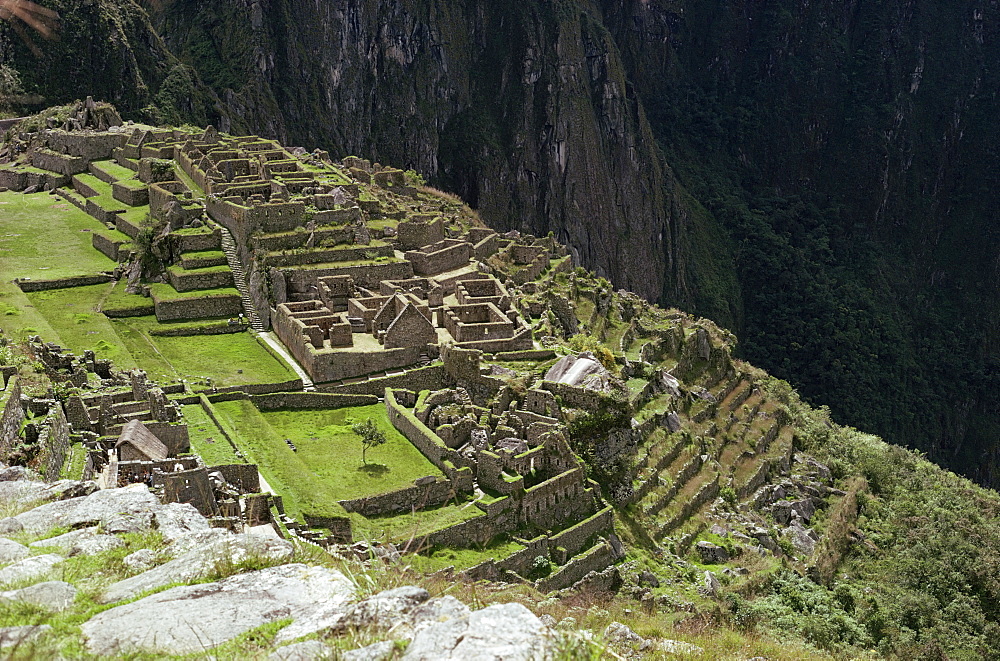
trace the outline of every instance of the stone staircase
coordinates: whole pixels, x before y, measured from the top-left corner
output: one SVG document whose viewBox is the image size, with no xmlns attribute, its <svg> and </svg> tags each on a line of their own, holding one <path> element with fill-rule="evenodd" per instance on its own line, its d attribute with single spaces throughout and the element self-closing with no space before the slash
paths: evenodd
<svg viewBox="0 0 1000 661">
<path fill-rule="evenodd" d="M 245 271 L 239 259 L 234 241 L 230 232 L 224 227 L 220 226 L 221 234 L 221 245 L 229 266 L 233 274 L 234 281 L 241 298 L 243 307 L 250 321 L 251 328 L 258 332 L 264 332 L 266 328 L 249 295 L 246 283 Z"/>
</svg>

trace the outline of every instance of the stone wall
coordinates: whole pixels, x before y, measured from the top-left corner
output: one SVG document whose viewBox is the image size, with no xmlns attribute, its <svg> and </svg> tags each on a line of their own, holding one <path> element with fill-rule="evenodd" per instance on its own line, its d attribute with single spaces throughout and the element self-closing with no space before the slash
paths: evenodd
<svg viewBox="0 0 1000 661">
<path fill-rule="evenodd" d="M 82 286 L 87 286 L 111 282 L 114 278 L 109 274 L 96 274 L 94 275 L 77 276 L 65 278 L 48 280 L 29 280 L 19 279 L 15 281 L 19 288 L 25 292 L 33 292 Z"/>
<path fill-rule="evenodd" d="M 468 467 L 470 462 L 454 450 L 447 447 L 443 440 L 439 437 L 422 422 L 409 410 L 397 403 L 391 389 L 386 389 L 385 394 L 385 404 L 390 421 L 394 428 L 406 437 L 429 461 L 440 469 L 451 479 L 456 480 L 456 467 Z M 471 480 L 471 469 L 468 475 L 467 480 Z"/>
<path fill-rule="evenodd" d="M 187 270 L 177 266 L 172 266 L 167 269 L 167 274 L 171 285 L 179 292 L 184 292 L 207 289 L 214 289 L 234 286 L 233 275 L 229 269 L 214 269 L 209 271 L 199 270 Z"/>
<path fill-rule="evenodd" d="M 190 451 L 190 442 L 188 428 L 186 424 L 176 424 L 167 422 L 153 421 L 148 421 L 143 423 L 149 431 L 155 435 L 167 448 L 169 457 L 175 457 L 179 455 Z"/>
<path fill-rule="evenodd" d="M 424 367 L 410 369 L 401 374 L 371 379 L 362 382 L 338 385 L 332 384 L 320 385 L 316 387 L 321 391 L 342 394 L 359 394 L 383 396 L 386 388 L 399 389 L 406 389 L 415 391 L 428 390 L 436 390 L 445 387 L 445 374 L 443 365 L 432 365 Z"/>
<path fill-rule="evenodd" d="M 381 257 L 394 257 L 394 251 L 390 245 L 378 246 L 341 247 L 322 249 L 313 249 L 302 252 L 293 252 L 286 254 L 273 252 L 268 255 L 267 262 L 269 267 L 282 267 L 308 265 L 319 263 L 325 263 L 348 262 L 360 260 L 374 260 Z"/>
<path fill-rule="evenodd" d="M 594 515 L 551 537 L 549 546 L 553 553 L 553 560 L 558 564 L 565 564 L 568 559 L 587 547 L 594 537 L 602 533 L 606 535 L 613 533 L 614 519 L 613 509 L 609 506 Z"/>
<path fill-rule="evenodd" d="M 0 167 L 0 186 L 17 191 L 22 191 L 30 187 L 34 186 L 40 189 L 47 187 L 54 188 L 67 185 L 70 181 L 70 176 L 51 172 L 32 172 L 16 169 L 11 169 Z"/>
<path fill-rule="evenodd" d="M 80 157 L 66 155 L 44 148 L 39 148 L 31 153 L 30 158 L 32 166 L 42 169 L 52 171 L 64 175 L 72 175 L 82 173 L 87 171 L 87 160 Z"/>
<path fill-rule="evenodd" d="M 545 529 L 557 527 L 567 520 L 574 520 L 592 512 L 594 507 L 593 493 L 585 487 L 585 475 L 582 468 L 578 467 L 565 472 L 525 491 L 521 502 L 523 519 L 529 523 Z"/>
<path fill-rule="evenodd" d="M 415 484 L 409 487 L 386 493 L 357 499 L 338 501 L 349 512 L 356 512 L 364 516 L 369 517 L 424 509 L 441 505 L 458 495 L 451 480 L 441 479 L 435 479 L 426 484 Z"/>
<path fill-rule="evenodd" d="M 137 186 L 130 180 L 125 182 L 116 182 L 112 184 L 112 194 L 115 199 L 132 207 L 142 206 L 149 203 L 149 190 L 145 185 L 141 186 Z"/>
<path fill-rule="evenodd" d="M 0 396 L 0 460 L 5 460 L 12 447 L 20 442 L 19 436 L 22 423 L 26 419 L 21 403 L 22 390 L 17 375 L 10 377 L 6 387 Z"/>
<path fill-rule="evenodd" d="M 413 272 L 418 275 L 434 275 L 460 268 L 469 264 L 472 253 L 472 247 L 468 242 L 448 239 L 434 244 L 428 245 L 419 250 L 413 250 L 405 252 L 406 259 L 412 264 Z"/>
<path fill-rule="evenodd" d="M 155 313 L 159 321 L 179 320 L 229 316 L 234 317 L 243 311 L 241 299 L 238 294 L 221 294 L 207 297 L 167 300 L 156 300 L 154 295 Z"/>
<path fill-rule="evenodd" d="M 374 262 L 367 264 L 327 268 L 284 271 L 289 291 L 300 292 L 310 291 L 311 286 L 318 288 L 318 280 L 325 276 L 347 275 L 352 277 L 356 284 L 371 289 L 376 289 L 382 280 L 398 280 L 412 278 L 414 274 L 412 265 L 406 261 L 396 262 Z"/>
<path fill-rule="evenodd" d="M 221 232 L 216 227 L 215 231 L 195 234 L 186 234 L 172 233 L 170 236 L 175 252 L 197 252 L 211 250 L 221 250 Z"/>
<path fill-rule="evenodd" d="M 516 518 L 498 519 L 484 515 L 460 523 L 447 528 L 429 533 L 423 541 L 428 546 L 437 546 L 457 548 L 480 548 L 487 545 L 500 534 L 511 532 L 517 528 Z"/>
<path fill-rule="evenodd" d="M 38 441 L 41 451 L 39 459 L 39 463 L 42 474 L 47 481 L 53 481 L 59 478 L 70 443 L 70 427 L 61 405 L 56 404 L 51 409 L 44 423 L 44 427 Z"/>
<path fill-rule="evenodd" d="M 47 130 L 45 134 L 45 139 L 48 145 L 52 150 L 83 158 L 87 161 L 106 160 L 111 159 L 114 149 L 122 147 L 126 142 L 128 136 L 124 133 L 114 133 L 104 132 Z"/>
<path fill-rule="evenodd" d="M 594 547 L 584 554 L 575 557 L 568 563 L 546 578 L 536 582 L 536 589 L 543 594 L 569 587 L 581 580 L 590 572 L 599 572 L 606 568 L 614 562 L 614 552 L 606 542 Z"/>
<path fill-rule="evenodd" d="M 251 494 L 260 493 L 261 489 L 260 485 L 259 474 L 257 466 L 252 464 L 229 464 L 209 467 L 209 471 L 217 471 L 221 473 L 226 482 L 236 487 L 241 494 Z"/>
<path fill-rule="evenodd" d="M 374 395 L 361 395 L 307 392 L 284 392 L 251 396 L 250 398 L 258 409 L 263 410 L 313 408 L 325 408 L 330 409 L 370 405 L 378 403 L 378 397 Z"/>
<path fill-rule="evenodd" d="M 562 399 L 563 404 L 575 408 L 587 410 L 596 410 L 601 406 L 605 396 L 597 391 L 549 381 L 542 381 L 541 387 L 551 392 Z"/>
<path fill-rule="evenodd" d="M 126 242 L 122 239 L 116 240 L 104 232 L 95 230 L 92 234 L 92 247 L 96 249 L 115 262 L 119 261 L 119 249 Z"/>
</svg>

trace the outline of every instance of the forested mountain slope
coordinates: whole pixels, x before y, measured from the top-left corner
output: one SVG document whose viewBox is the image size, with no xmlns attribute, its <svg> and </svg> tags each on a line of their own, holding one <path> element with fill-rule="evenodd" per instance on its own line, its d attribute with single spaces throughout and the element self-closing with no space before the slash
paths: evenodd
<svg viewBox="0 0 1000 661">
<path fill-rule="evenodd" d="M 230 131 L 252 131 L 342 155 L 357 153 L 416 169 L 433 183 L 463 195 L 494 228 L 553 232 L 589 266 L 621 287 L 704 314 L 739 332 L 744 356 L 797 385 L 809 400 L 829 404 L 836 418 L 929 452 L 933 459 L 988 484 L 997 484 L 998 419 L 998 233 L 995 225 L 1000 127 L 996 109 L 998 10 L 992 4 L 921 0 L 876 3 L 735 3 L 650 0 L 490 3 L 473 0 L 309 3 L 291 0 L 246 3 L 163 1 L 147 7 L 126 3 L 44 0 L 63 15 L 60 42 L 45 42 L 37 59 L 6 25 L 0 38 L 0 62 L 18 72 L 24 91 L 43 95 L 46 105 L 89 95 L 112 101 L 125 113 L 162 121 L 212 122 Z"/>
</svg>

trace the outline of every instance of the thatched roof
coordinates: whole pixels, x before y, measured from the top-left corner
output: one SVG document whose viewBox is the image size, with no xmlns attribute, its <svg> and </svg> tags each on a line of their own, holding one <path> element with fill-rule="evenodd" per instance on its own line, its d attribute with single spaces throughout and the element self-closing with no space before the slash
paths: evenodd
<svg viewBox="0 0 1000 661">
<path fill-rule="evenodd" d="M 168 458 L 169 452 L 166 446 L 139 420 L 132 420 L 124 428 L 115 446 L 117 451 L 123 444 L 130 444 L 141 453 L 153 461 L 162 461 Z"/>
</svg>

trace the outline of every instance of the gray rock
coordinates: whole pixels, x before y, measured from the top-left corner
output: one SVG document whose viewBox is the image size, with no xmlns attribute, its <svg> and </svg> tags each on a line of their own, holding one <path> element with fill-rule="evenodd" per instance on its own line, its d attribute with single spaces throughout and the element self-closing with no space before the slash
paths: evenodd
<svg viewBox="0 0 1000 661">
<path fill-rule="evenodd" d="M 786 525 L 793 519 L 793 513 L 808 523 L 811 518 L 815 513 L 815 506 L 810 498 L 805 498 L 798 500 L 785 500 L 774 503 L 771 508 L 775 521 L 780 524 Z"/>
<path fill-rule="evenodd" d="M 241 534 L 226 536 L 204 547 L 194 549 L 164 564 L 113 584 L 106 589 L 97 601 L 105 604 L 131 598 L 143 592 L 175 582 L 187 582 L 203 577 L 223 563 L 238 563 L 250 557 L 259 557 L 280 561 L 289 559 L 293 552 L 293 545 L 286 540 Z"/>
<path fill-rule="evenodd" d="M 55 548 L 68 553 L 75 545 L 84 540 L 92 538 L 98 534 L 96 526 L 71 531 L 64 534 L 31 542 L 30 546 L 37 549 L 42 548 Z"/>
<path fill-rule="evenodd" d="M 20 560 L 30 555 L 30 550 L 23 545 L 12 540 L 4 538 L 0 538 L 0 564 L 4 564 Z"/>
<path fill-rule="evenodd" d="M 81 482 L 73 480 L 62 480 L 52 483 L 47 483 L 30 479 L 9 479 L 0 481 L 0 501 L 25 505 L 62 500 L 69 498 L 89 495 L 98 489 L 94 482 Z"/>
<path fill-rule="evenodd" d="M 667 639 L 656 641 L 656 648 L 660 651 L 670 654 L 675 654 L 690 655 L 703 654 L 705 650 L 699 646 L 686 642 Z"/>
<path fill-rule="evenodd" d="M 124 546 L 124 542 L 116 536 L 99 534 L 97 527 L 89 527 L 67 533 L 57 536 L 36 541 L 29 544 L 33 548 L 57 548 L 71 556 L 82 555 L 92 555 Z"/>
<path fill-rule="evenodd" d="M 660 582 L 656 575 L 646 569 L 638 575 L 638 584 L 649 586 L 655 588 L 660 587 Z"/>
<path fill-rule="evenodd" d="M 722 587 L 720 582 L 713 572 L 705 570 L 703 582 L 703 586 L 699 589 L 703 594 L 714 597 L 717 596 Z"/>
<path fill-rule="evenodd" d="M 103 521 L 102 528 L 107 532 L 115 534 L 144 532 L 152 529 L 153 525 L 153 512 L 140 512 L 138 513 L 121 513 L 108 517 Z"/>
<path fill-rule="evenodd" d="M 95 535 L 91 537 L 83 539 L 76 543 L 70 550 L 69 555 L 72 556 L 84 555 L 85 556 L 98 554 L 107 551 L 125 546 L 124 541 L 118 537 L 113 535 Z"/>
<path fill-rule="evenodd" d="M 347 601 L 353 593 L 353 585 L 344 575 L 335 570 L 298 564 L 290 564 L 233 576 L 219 582 L 176 587 L 99 613 L 81 626 L 91 654 L 106 656 L 139 652 L 178 654 L 189 654 L 212 648 L 253 628 L 288 617 L 298 620 L 327 601 Z"/>
<path fill-rule="evenodd" d="M 179 557 L 195 549 L 201 548 L 232 536 L 234 534 L 222 528 L 212 528 L 205 531 L 196 531 L 183 534 L 167 546 L 164 550 L 164 554 L 169 557 Z"/>
<path fill-rule="evenodd" d="M 132 570 L 143 572 L 155 566 L 157 561 L 157 553 L 149 549 L 140 549 L 124 557 L 122 561 L 125 566 Z"/>
<path fill-rule="evenodd" d="M 428 627 L 418 632 L 402 657 L 406 661 L 493 661 L 500 658 L 506 661 L 540 660 L 546 658 L 552 650 L 555 638 L 539 619 L 521 604 L 512 603 L 491 606 L 462 617 Z"/>
<path fill-rule="evenodd" d="M 706 564 L 719 564 L 728 561 L 730 557 L 727 549 L 706 541 L 701 541 L 697 543 L 696 548 L 702 560 Z"/>
<path fill-rule="evenodd" d="M 357 649 L 345 652 L 341 656 L 342 661 L 386 661 L 390 659 L 395 649 L 394 641 L 388 640 L 379 642 Z"/>
<path fill-rule="evenodd" d="M 270 654 L 268 658 L 269 661 L 312 661 L 323 660 L 332 658 L 332 650 L 319 641 L 315 640 L 311 640 L 292 644 L 279 648 Z"/>
<path fill-rule="evenodd" d="M 212 529 L 208 521 L 193 505 L 187 503 L 167 503 L 153 514 L 153 527 L 159 530 L 165 539 L 169 542 L 173 542 L 185 535 L 194 532 L 204 532 Z"/>
<path fill-rule="evenodd" d="M 30 481 L 41 482 L 43 478 L 36 472 L 23 466 L 11 466 L 0 469 L 0 482 L 15 481 L 19 481 L 23 480 Z"/>
<path fill-rule="evenodd" d="M 342 631 L 350 627 L 388 629 L 404 621 L 407 614 L 417 606 L 427 601 L 431 597 L 425 589 L 413 586 L 405 586 L 384 591 L 353 605 L 346 611 L 345 616 L 333 627 L 333 631 Z"/>
<path fill-rule="evenodd" d="M 17 582 L 32 580 L 42 576 L 50 571 L 54 565 L 63 560 L 61 556 L 53 554 L 45 554 L 47 555 L 30 556 L 16 562 L 0 570 L 0 585 L 6 585 Z"/>
<path fill-rule="evenodd" d="M 26 651 L 31 649 L 23 646 L 28 645 L 36 638 L 52 628 L 50 625 L 26 625 L 24 626 L 13 626 L 0 628 L 0 650 L 9 650 L 13 648 L 19 648 Z"/>
<path fill-rule="evenodd" d="M 70 607 L 75 599 L 78 590 L 68 583 L 61 581 L 50 581 L 35 584 L 18 590 L 0 592 L 0 602 L 21 602 L 39 606 L 54 611 L 62 611 Z"/>
<path fill-rule="evenodd" d="M 606 641 L 614 646 L 625 647 L 640 651 L 644 651 L 648 649 L 652 646 L 651 642 L 637 634 L 624 624 L 614 621 L 605 630 L 603 635 Z"/>
<path fill-rule="evenodd" d="M 806 528 L 796 519 L 784 533 L 798 552 L 808 556 L 814 552 L 818 537 L 814 530 Z"/>
<path fill-rule="evenodd" d="M 53 483 L 46 485 L 46 498 L 49 500 L 65 500 L 71 498 L 82 497 L 87 496 L 99 490 L 98 485 L 93 481 L 60 480 Z"/>
<path fill-rule="evenodd" d="M 123 516 L 145 513 L 150 514 L 160 507 L 159 500 L 142 484 L 116 489 L 100 490 L 88 496 L 53 502 L 35 508 L 14 517 L 14 521 L 22 526 L 23 531 L 33 534 L 41 534 L 56 527 L 76 528 L 87 525 L 106 524 Z M 110 531 L 109 526 L 104 525 L 105 531 Z"/>
<path fill-rule="evenodd" d="M 0 535 L 10 535 L 22 532 L 24 528 L 22 524 L 13 517 L 7 517 L 9 518 L 0 519 Z"/>
<path fill-rule="evenodd" d="M 420 631 L 434 625 L 456 619 L 467 617 L 473 612 L 465 604 L 454 597 L 447 595 L 426 601 L 412 610 L 404 622 L 399 623 L 392 628 L 390 632 L 394 637 L 410 640 Z"/>
</svg>

